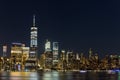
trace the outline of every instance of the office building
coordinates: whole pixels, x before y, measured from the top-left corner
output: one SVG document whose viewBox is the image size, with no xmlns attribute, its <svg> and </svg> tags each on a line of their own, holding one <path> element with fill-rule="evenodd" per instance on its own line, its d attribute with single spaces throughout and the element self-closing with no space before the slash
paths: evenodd
<svg viewBox="0 0 120 80">
<path fill-rule="evenodd" d="M 45 52 L 50 52 L 51 50 L 51 43 L 47 38 L 45 45 Z"/>
<path fill-rule="evenodd" d="M 7 55 L 7 45 L 3 45 L 3 57 L 6 57 Z"/>
<path fill-rule="evenodd" d="M 30 38 L 30 57 L 34 57 L 35 59 L 37 56 L 37 46 L 38 48 L 37 39 L 37 28 L 35 24 L 35 15 L 33 15 L 33 26 L 31 27 Z"/>
<path fill-rule="evenodd" d="M 36 70 L 37 68 L 37 63 L 38 65 L 37 59 L 38 45 L 37 40 L 37 36 L 38 30 L 35 24 L 35 15 L 33 15 L 33 26 L 31 27 L 30 38 L 30 48 L 29 57 L 25 63 L 25 70 Z"/>
<path fill-rule="evenodd" d="M 58 46 L 58 42 L 53 42 L 53 66 L 56 66 L 58 63 L 58 53 L 59 47 Z"/>
<path fill-rule="evenodd" d="M 11 67 L 12 65 L 11 70 L 16 71 L 20 71 L 24 70 L 26 60 L 28 59 L 29 55 L 29 47 L 26 47 L 24 44 L 20 43 L 12 43 L 11 50 Z M 20 66 L 18 70 L 17 66 Z"/>
<path fill-rule="evenodd" d="M 89 59 L 92 58 L 93 54 L 93 52 L 91 48 L 89 50 Z"/>
</svg>

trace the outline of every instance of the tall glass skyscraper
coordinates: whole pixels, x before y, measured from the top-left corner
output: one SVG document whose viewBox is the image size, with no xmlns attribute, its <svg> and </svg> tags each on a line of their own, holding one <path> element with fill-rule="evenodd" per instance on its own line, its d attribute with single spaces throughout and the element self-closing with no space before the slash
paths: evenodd
<svg viewBox="0 0 120 80">
<path fill-rule="evenodd" d="M 30 38 L 30 57 L 37 57 L 37 46 L 38 48 L 37 39 L 37 30 L 38 30 L 35 24 L 35 15 L 33 15 L 33 26 L 31 27 Z"/>
<path fill-rule="evenodd" d="M 35 15 L 33 15 L 33 26 L 31 28 L 31 32 L 30 35 L 31 33 L 30 37 L 31 41 L 30 43 L 30 47 L 37 47 L 37 27 L 35 25 Z"/>
<path fill-rule="evenodd" d="M 31 27 L 30 36 L 30 48 L 29 57 L 26 62 L 25 65 L 25 70 L 29 70 L 27 69 L 33 70 L 37 70 L 37 63 L 38 65 L 37 58 L 37 52 L 38 48 L 37 39 L 37 30 L 38 30 L 35 24 L 35 15 L 33 15 L 33 26 Z"/>
<path fill-rule="evenodd" d="M 45 45 L 45 52 L 50 52 L 51 50 L 51 43 L 47 38 Z"/>
<path fill-rule="evenodd" d="M 55 67 L 54 65 L 57 64 L 58 64 L 58 51 L 59 47 L 58 46 L 58 42 L 53 42 L 53 65 Z"/>
</svg>

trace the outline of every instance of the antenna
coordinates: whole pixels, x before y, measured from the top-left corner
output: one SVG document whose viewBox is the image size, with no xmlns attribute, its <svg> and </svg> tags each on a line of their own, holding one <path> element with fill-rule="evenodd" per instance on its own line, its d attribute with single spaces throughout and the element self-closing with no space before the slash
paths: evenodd
<svg viewBox="0 0 120 80">
<path fill-rule="evenodd" d="M 33 25 L 35 28 L 35 13 L 33 16 Z"/>
</svg>

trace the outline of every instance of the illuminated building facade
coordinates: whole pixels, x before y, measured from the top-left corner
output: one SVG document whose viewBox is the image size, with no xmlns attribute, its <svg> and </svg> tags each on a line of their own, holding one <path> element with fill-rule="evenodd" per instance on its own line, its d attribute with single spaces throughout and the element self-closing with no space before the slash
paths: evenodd
<svg viewBox="0 0 120 80">
<path fill-rule="evenodd" d="M 33 26 L 31 27 L 30 38 L 30 57 L 37 57 L 37 46 L 38 48 L 37 39 L 37 27 L 35 25 L 35 15 L 33 15 Z"/>
<path fill-rule="evenodd" d="M 62 70 L 65 69 L 65 63 L 66 65 L 65 61 L 66 57 L 65 59 L 66 53 L 65 55 L 65 50 L 62 50 L 60 54 L 60 59 L 59 64 L 60 66 L 58 67 Z"/>
<path fill-rule="evenodd" d="M 62 50 L 60 54 L 60 60 L 64 61 L 65 59 L 65 50 Z"/>
<path fill-rule="evenodd" d="M 76 60 L 80 60 L 79 54 L 77 52 L 76 56 Z"/>
<path fill-rule="evenodd" d="M 31 32 L 30 35 L 31 33 L 30 39 L 31 37 L 30 47 L 37 47 L 37 27 L 35 25 L 35 15 L 33 15 L 33 26 L 31 28 Z"/>
<path fill-rule="evenodd" d="M 11 70 L 14 71 L 20 71 L 24 70 L 25 61 L 26 61 L 29 55 L 29 47 L 25 47 L 25 45 L 21 43 L 12 43 L 11 50 Z M 20 66 L 19 68 L 18 70 L 18 66 Z"/>
<path fill-rule="evenodd" d="M 89 59 L 92 57 L 93 53 L 92 49 L 90 47 L 89 52 Z"/>
<path fill-rule="evenodd" d="M 58 65 L 58 50 L 59 50 L 58 46 L 58 42 L 53 42 L 53 65 L 54 67 L 57 63 Z"/>
<path fill-rule="evenodd" d="M 10 66 L 7 55 L 7 45 L 3 45 L 3 62 L 2 66 L 5 72 L 6 71 L 11 68 L 10 67 Z"/>
<path fill-rule="evenodd" d="M 51 51 L 51 42 L 47 40 L 46 39 L 45 48 L 45 52 L 47 52 Z"/>
<path fill-rule="evenodd" d="M 3 57 L 0 57 L 0 70 L 4 69 L 3 68 Z"/>
<path fill-rule="evenodd" d="M 16 64 L 21 64 L 22 66 L 22 44 L 20 43 L 12 43 L 11 50 L 11 67 L 12 65 L 11 70 L 16 71 L 17 70 L 16 66 L 18 65 Z"/>
<path fill-rule="evenodd" d="M 7 55 L 7 45 L 3 45 L 3 57 L 6 57 Z"/>
<path fill-rule="evenodd" d="M 52 67 L 52 62 L 53 56 L 51 51 L 47 51 L 49 52 L 45 52 L 45 69 L 51 69 Z"/>
<path fill-rule="evenodd" d="M 23 46 L 22 49 L 22 62 L 23 60 L 22 65 L 22 69 L 23 71 L 25 67 L 25 63 L 29 57 L 29 52 L 30 50 L 29 49 L 31 48 Z"/>
<path fill-rule="evenodd" d="M 46 56 L 45 61 L 45 67 L 46 69 L 51 68 L 52 68 L 52 64 L 51 66 L 52 62 L 53 55 L 51 49 L 51 42 L 47 40 L 46 39 L 45 48 L 45 58 Z"/>
<path fill-rule="evenodd" d="M 67 65 L 70 63 L 72 55 L 73 55 L 73 52 L 67 51 L 66 55 L 66 59 Z"/>
<path fill-rule="evenodd" d="M 36 70 L 37 68 L 37 50 L 38 46 L 37 41 L 37 30 L 38 30 L 36 26 L 35 25 L 35 15 L 33 15 L 33 26 L 31 27 L 30 38 L 30 48 L 29 57 L 25 63 L 25 69 Z"/>
</svg>

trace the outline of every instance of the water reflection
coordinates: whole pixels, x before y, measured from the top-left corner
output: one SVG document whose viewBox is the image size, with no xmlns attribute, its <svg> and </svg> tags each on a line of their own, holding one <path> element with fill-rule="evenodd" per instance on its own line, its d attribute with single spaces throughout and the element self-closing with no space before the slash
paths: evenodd
<svg viewBox="0 0 120 80">
<path fill-rule="evenodd" d="M 120 72 L 114 73 L 115 74 L 104 72 L 88 72 L 84 73 L 76 72 L 62 72 L 52 71 L 50 72 L 38 72 L 40 73 L 36 72 L 0 72 L 0 80 L 120 80 Z"/>
<path fill-rule="evenodd" d="M 51 71 L 53 72 L 45 72 L 42 78 L 42 80 L 59 80 L 59 73 L 55 71 Z"/>
<path fill-rule="evenodd" d="M 2 72 L 1 74 L 0 72 L 1 76 L 0 74 L 0 80 L 39 80 L 39 78 L 37 77 L 39 77 L 37 73 L 35 72 L 30 73 L 32 72 L 9 72 L 11 73 L 7 72 Z"/>
<path fill-rule="evenodd" d="M 120 72 L 118 72 L 118 80 L 120 80 Z"/>
</svg>

